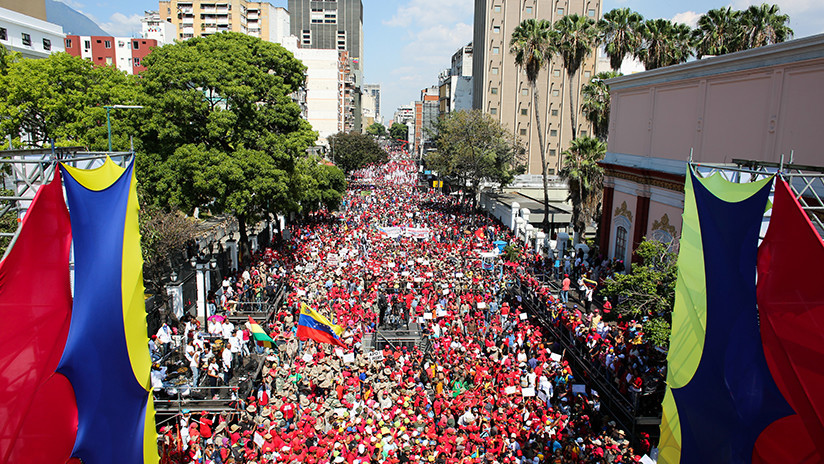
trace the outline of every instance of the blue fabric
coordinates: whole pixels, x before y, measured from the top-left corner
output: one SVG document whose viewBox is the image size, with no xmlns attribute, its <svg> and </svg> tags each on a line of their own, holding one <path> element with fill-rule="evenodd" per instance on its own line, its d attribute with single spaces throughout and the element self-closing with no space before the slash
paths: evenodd
<svg viewBox="0 0 824 464">
<path fill-rule="evenodd" d="M 707 321 L 704 349 L 696 373 L 686 386 L 672 391 L 679 412 L 682 441 L 681 463 L 736 463 L 751 462 L 755 442 L 761 432 L 775 420 L 793 413 L 776 386 L 768 369 L 763 353 L 757 317 L 756 296 L 756 262 L 759 231 L 771 184 L 767 184 L 752 196 L 738 203 L 728 203 L 716 197 L 693 177 L 693 182 L 702 238 L 706 277 Z"/>
<path fill-rule="evenodd" d="M 319 322 L 313 318 L 304 314 L 300 314 L 298 324 L 300 326 L 307 327 L 305 328 L 316 330 L 323 332 L 336 339 L 339 339 L 338 335 L 328 326 Z"/>
<path fill-rule="evenodd" d="M 78 409 L 78 433 L 71 456 L 82 460 L 84 464 L 144 463 L 143 444 L 145 415 L 149 393 L 137 382 L 127 350 L 122 307 L 122 263 L 125 217 L 133 166 L 133 162 L 113 185 L 101 191 L 91 191 L 79 184 L 67 171 L 63 170 L 73 236 L 75 265 L 75 291 L 71 323 L 64 353 L 56 371 L 68 377 L 75 391 Z"/>
</svg>

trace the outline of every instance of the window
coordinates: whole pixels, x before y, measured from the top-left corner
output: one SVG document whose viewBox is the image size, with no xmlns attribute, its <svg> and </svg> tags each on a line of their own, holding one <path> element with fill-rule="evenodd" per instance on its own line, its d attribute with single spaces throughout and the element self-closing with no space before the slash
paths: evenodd
<svg viewBox="0 0 824 464">
<path fill-rule="evenodd" d="M 522 95 L 527 96 L 529 95 L 529 90 L 527 89 L 522 89 L 521 92 Z"/>
<path fill-rule="evenodd" d="M 500 48 L 498 47 L 493 47 L 492 50 L 492 54 L 494 55 L 498 55 L 500 52 Z"/>
<path fill-rule="evenodd" d="M 589 71 L 585 71 L 584 73 L 584 77 L 587 79 L 589 79 L 591 76 L 591 72 Z"/>
<path fill-rule="evenodd" d="M 5 28 L 0 27 L 0 40 L 8 40 L 7 31 L 7 29 Z"/>
<path fill-rule="evenodd" d="M 305 45 L 310 45 L 311 43 L 311 31 L 309 30 L 303 30 L 302 33 L 302 44 Z"/>
<path fill-rule="evenodd" d="M 111 41 L 107 40 L 104 43 L 104 47 L 108 49 L 110 49 L 112 46 Z"/>
<path fill-rule="evenodd" d="M 49 39 L 45 38 L 43 38 L 42 41 L 44 50 L 49 51 L 51 50 L 51 42 Z"/>
<path fill-rule="evenodd" d="M 557 15 L 559 16 L 563 16 L 564 14 L 564 9 L 562 8 L 558 8 L 557 11 Z"/>
<path fill-rule="evenodd" d="M 496 115 L 497 113 L 497 108 L 490 108 L 490 114 L 492 115 Z"/>
<path fill-rule="evenodd" d="M 591 17 L 595 17 L 595 9 L 588 9 L 587 14 L 587 16 Z"/>
<path fill-rule="evenodd" d="M 72 46 L 72 39 L 65 39 L 65 48 L 71 48 Z"/>
<path fill-rule="evenodd" d="M 491 70 L 491 74 L 494 75 L 498 75 L 499 73 L 499 68 L 497 67 L 492 67 Z"/>
<path fill-rule="evenodd" d="M 525 13 L 528 14 L 532 14 L 533 8 L 531 6 L 527 6 L 526 8 L 525 6 Z"/>
<path fill-rule="evenodd" d="M 553 69 L 553 76 L 558 77 L 560 77 L 560 71 L 559 69 L 555 69 L 554 71 Z"/>
<path fill-rule="evenodd" d="M 522 127 L 519 132 L 521 136 L 526 136 L 527 134 L 527 129 L 523 129 Z"/>
<path fill-rule="evenodd" d="M 557 150 L 555 149 L 549 149 L 549 156 L 556 156 L 557 152 Z"/>
<path fill-rule="evenodd" d="M 616 230 L 616 235 L 615 250 L 614 257 L 621 259 L 625 257 L 626 253 L 627 235 L 627 229 L 622 226 L 618 226 Z"/>
<path fill-rule="evenodd" d="M 31 44 L 31 38 L 30 34 L 24 33 L 22 33 L 22 44 L 28 46 L 32 45 Z"/>
<path fill-rule="evenodd" d="M 587 135 L 587 131 L 583 130 L 579 132 L 581 137 L 586 137 Z"/>
<path fill-rule="evenodd" d="M 548 169 L 548 170 L 547 174 L 550 175 L 554 175 L 555 173 L 555 169 Z"/>
<path fill-rule="evenodd" d="M 498 88 L 496 87 L 491 87 L 490 89 L 490 93 L 493 94 L 498 94 Z"/>
<path fill-rule="evenodd" d="M 112 57 L 105 57 L 105 62 L 107 66 L 111 66 L 112 64 Z"/>
<path fill-rule="evenodd" d="M 91 48 L 91 42 L 89 40 L 85 40 L 87 41 L 84 41 L 84 48 L 87 50 Z"/>
<path fill-rule="evenodd" d="M 525 116 L 528 115 L 528 110 L 527 108 L 523 108 L 520 110 L 520 114 Z"/>
<path fill-rule="evenodd" d="M 492 30 L 494 34 L 495 33 L 500 33 L 500 26 L 493 26 Z"/>
<path fill-rule="evenodd" d="M 140 66 L 140 59 L 139 57 L 135 57 L 133 60 L 134 66 L 136 67 Z"/>
<path fill-rule="evenodd" d="M 559 90 L 557 89 L 553 89 L 552 92 L 552 96 L 556 97 L 559 96 Z"/>
<path fill-rule="evenodd" d="M 557 130 L 555 129 L 551 129 L 550 132 L 550 137 L 557 137 Z"/>
<path fill-rule="evenodd" d="M 134 42 L 133 40 L 133 49 L 138 50 L 139 48 L 139 42 L 135 40 Z"/>
<path fill-rule="evenodd" d="M 556 109 L 552 109 L 551 111 L 551 115 L 554 116 L 558 116 L 558 110 Z"/>
<path fill-rule="evenodd" d="M 496 13 L 500 13 L 501 11 L 501 6 L 499 5 L 495 5 L 493 8 L 494 12 Z"/>
</svg>

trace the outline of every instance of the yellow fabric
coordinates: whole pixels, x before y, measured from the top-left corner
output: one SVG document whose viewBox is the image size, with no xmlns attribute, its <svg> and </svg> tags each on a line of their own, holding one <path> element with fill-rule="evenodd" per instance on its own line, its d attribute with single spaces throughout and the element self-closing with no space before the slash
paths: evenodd
<svg viewBox="0 0 824 464">
<path fill-rule="evenodd" d="M 145 464 L 159 464 L 159 458 L 157 442 L 157 437 L 158 437 L 155 420 L 155 410 L 153 402 L 153 395 L 151 391 L 149 391 L 144 426 L 143 452 Z"/>
<path fill-rule="evenodd" d="M 715 172 L 714 174 L 706 178 L 699 178 L 699 181 L 713 194 L 718 198 L 729 203 L 739 202 L 750 197 L 758 191 L 767 183 L 771 181 L 773 175 L 757 181 L 744 183 L 734 183 L 729 181 L 719 173 Z"/>
<path fill-rule="evenodd" d="M 81 169 L 69 166 L 64 163 L 63 166 L 71 175 L 76 181 L 89 190 L 98 191 L 104 190 L 113 184 L 123 173 L 126 170 L 115 163 L 107 156 L 103 165 L 93 169 Z"/>
<path fill-rule="evenodd" d="M 671 391 L 668 387 L 662 404 L 663 414 L 660 428 L 661 432 L 661 436 L 658 447 L 659 451 L 658 459 L 658 463 L 663 464 L 677 464 L 680 462 L 681 448 L 681 434 L 679 417 L 676 404 Z"/>
</svg>

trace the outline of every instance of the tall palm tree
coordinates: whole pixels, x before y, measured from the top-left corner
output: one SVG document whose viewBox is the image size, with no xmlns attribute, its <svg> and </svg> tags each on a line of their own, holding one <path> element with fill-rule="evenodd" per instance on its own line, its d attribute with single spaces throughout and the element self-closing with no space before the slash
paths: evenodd
<svg viewBox="0 0 824 464">
<path fill-rule="evenodd" d="M 685 62 L 692 55 L 691 29 L 685 24 L 674 23 L 666 19 L 646 20 L 639 28 L 642 39 L 642 44 L 636 52 L 636 56 L 644 65 L 647 70 L 655 69 L 661 67 Z"/>
<path fill-rule="evenodd" d="M 602 19 L 598 22 L 599 36 L 600 41 L 605 45 L 605 51 L 610 61 L 612 71 L 618 71 L 625 57 L 633 54 L 640 44 L 641 39 L 637 29 L 643 21 L 642 15 L 627 8 L 616 8 L 604 14 Z"/>
<path fill-rule="evenodd" d="M 563 63 L 568 78 L 569 100 L 570 119 L 573 141 L 577 136 L 577 106 L 573 99 L 574 93 L 573 80 L 582 63 L 592 52 L 598 43 L 598 31 L 595 21 L 585 16 L 573 14 L 567 15 L 556 21 L 553 27 L 554 31 L 555 48 Z"/>
<path fill-rule="evenodd" d="M 790 19 L 788 15 L 779 14 L 779 7 L 775 5 L 762 4 L 759 6 L 752 5 L 741 14 L 741 22 L 746 44 L 746 48 L 754 48 L 766 45 L 784 42 L 786 40 L 792 38 L 794 32 L 788 25 Z"/>
<path fill-rule="evenodd" d="M 520 23 L 512 33 L 510 44 L 510 51 L 514 56 L 515 64 L 525 71 L 528 83 L 533 99 L 533 111 L 535 119 L 541 158 L 543 188 L 544 198 L 544 217 L 542 223 L 545 232 L 549 231 L 549 204 L 547 170 L 546 151 L 544 140 L 544 130 L 541 124 L 540 111 L 538 100 L 538 92 L 536 84 L 539 73 L 555 52 L 553 41 L 552 24 L 546 20 L 527 19 Z"/>
<path fill-rule="evenodd" d="M 593 134 L 600 140 L 605 141 L 607 137 L 608 129 L 610 105 L 610 99 L 609 88 L 605 81 L 612 78 L 620 76 L 620 73 L 613 71 L 597 73 L 590 81 L 582 86 L 582 95 L 583 99 L 581 107 L 583 113 L 587 120 L 591 123 L 593 130 Z"/>
<path fill-rule="evenodd" d="M 729 7 L 710 10 L 699 18 L 696 29 L 692 31 L 693 43 L 696 55 L 699 59 L 705 55 L 720 55 L 737 51 L 742 48 L 743 40 L 743 29 L 740 21 L 742 13 Z"/>
<path fill-rule="evenodd" d="M 581 237 L 585 232 L 587 224 L 594 220 L 600 204 L 603 187 L 603 168 L 596 163 L 602 160 L 606 152 L 606 144 L 593 137 L 586 136 L 574 139 L 569 149 L 564 152 L 564 164 L 559 176 L 568 182 L 569 188 L 569 199 L 573 205 L 572 216 L 573 228 L 577 237 Z"/>
</svg>

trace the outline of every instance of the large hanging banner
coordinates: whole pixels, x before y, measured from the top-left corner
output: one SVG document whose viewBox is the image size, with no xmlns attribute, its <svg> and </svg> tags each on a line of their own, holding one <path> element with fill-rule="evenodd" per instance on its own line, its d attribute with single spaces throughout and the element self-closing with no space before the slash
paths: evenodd
<svg viewBox="0 0 824 464">
<path fill-rule="evenodd" d="M 108 159 L 102 167 L 88 171 L 62 166 L 71 220 L 75 261 L 75 298 L 66 347 L 57 370 L 69 379 L 75 390 L 78 414 L 78 430 L 71 456 L 82 460 L 84 464 L 134 463 L 158 463 L 153 403 L 150 388 L 150 359 L 147 343 L 144 296 L 134 161 L 124 170 Z"/>
<path fill-rule="evenodd" d="M 745 184 L 730 183 L 717 175 L 699 180 L 690 169 L 686 180 L 684 216 L 670 349 L 668 356 L 668 386 L 664 402 L 659 449 L 659 463 L 751 462 L 755 443 L 762 431 L 775 421 L 793 413 L 774 381 L 765 361 L 759 330 L 756 301 L 756 262 L 759 233 L 773 178 Z"/>
<path fill-rule="evenodd" d="M 69 458 L 75 439 L 78 417 L 74 391 L 67 378 L 55 372 L 66 342 L 71 316 L 72 302 L 69 275 L 69 255 L 71 243 L 71 227 L 63 195 L 60 172 L 56 171 L 51 182 L 40 186 L 23 220 L 18 238 L 6 257 L 0 264 L 0 317 L 4 328 L 0 343 L 0 457 L 0 463 L 65 463 Z"/>
<path fill-rule="evenodd" d="M 821 279 L 822 272 L 818 267 L 824 260 L 824 244 L 784 180 L 777 180 L 769 228 L 759 249 L 757 295 L 763 345 L 767 364 L 781 392 L 796 413 L 772 423 L 758 439 L 753 462 L 771 463 L 776 462 L 824 462 L 824 370 L 821 365 L 824 358 L 824 286 Z"/>
</svg>

